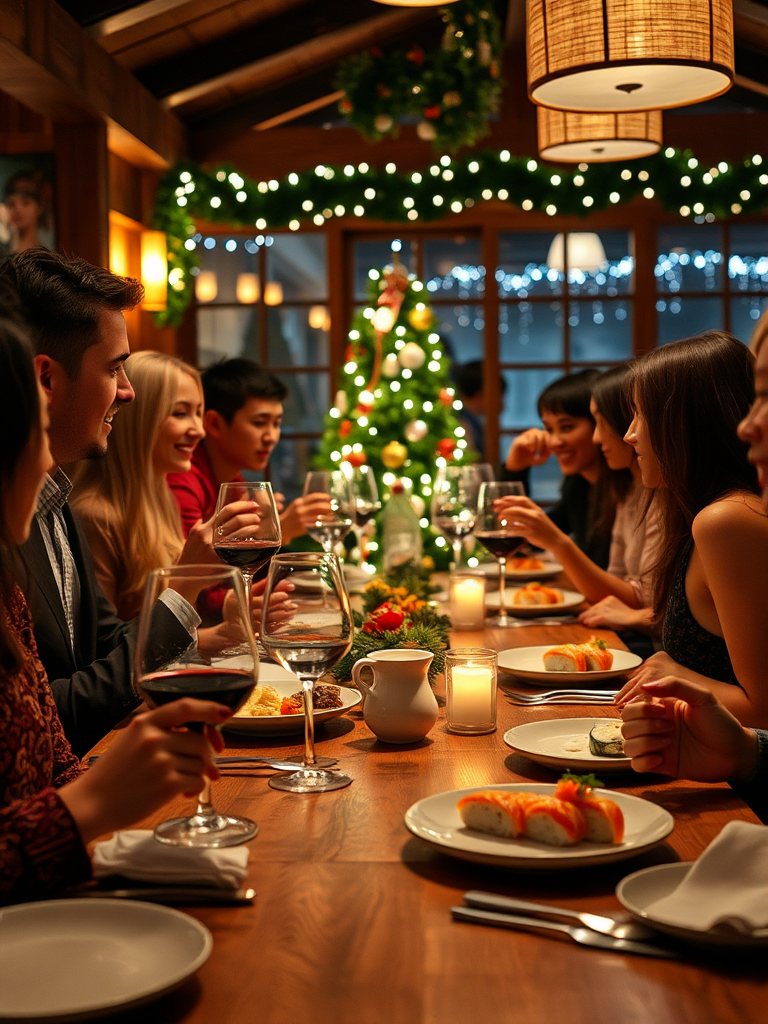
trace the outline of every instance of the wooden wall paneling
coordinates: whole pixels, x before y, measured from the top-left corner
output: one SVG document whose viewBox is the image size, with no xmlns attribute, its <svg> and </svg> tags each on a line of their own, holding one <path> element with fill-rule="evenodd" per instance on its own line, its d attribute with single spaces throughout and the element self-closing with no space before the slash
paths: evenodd
<svg viewBox="0 0 768 1024">
<path fill-rule="evenodd" d="M 104 267 L 109 266 L 109 169 L 106 126 L 101 122 L 81 124 L 58 123 L 54 125 L 55 181 L 57 220 L 57 247 L 62 251 L 76 255 Z"/>
<path fill-rule="evenodd" d="M 647 218 L 640 216 L 628 225 L 634 241 L 634 256 L 635 260 L 634 275 L 635 294 L 633 306 L 633 350 L 636 356 L 656 347 L 657 341 L 656 282 L 654 270 L 658 253 L 657 248 L 656 236 L 659 223 L 655 218 Z"/>
</svg>

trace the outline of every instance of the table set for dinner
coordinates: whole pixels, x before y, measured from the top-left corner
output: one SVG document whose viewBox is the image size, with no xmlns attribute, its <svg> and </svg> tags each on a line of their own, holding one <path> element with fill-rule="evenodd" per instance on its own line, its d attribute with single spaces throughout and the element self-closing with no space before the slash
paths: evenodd
<svg viewBox="0 0 768 1024">
<path fill-rule="evenodd" d="M 537 1022 L 755 1021 L 764 1019 L 766 931 L 726 936 L 654 923 L 652 903 L 669 895 L 726 824 L 758 821 L 728 786 L 699 784 L 634 773 L 627 758 L 594 757 L 584 743 L 593 725 L 618 716 L 612 697 L 638 659 L 610 632 L 547 617 L 520 617 L 521 627 L 453 631 L 451 649 L 480 648 L 497 652 L 496 730 L 463 732 L 448 729 L 442 677 L 436 682 L 440 716 L 422 741 L 408 744 L 383 742 L 366 726 L 357 688 L 342 685 L 342 707 L 315 713 L 317 756 L 352 777 L 352 784 L 329 793 L 282 792 L 267 785 L 277 769 L 248 757 L 301 761 L 303 716 L 237 718 L 225 727 L 226 748 L 215 787 L 217 807 L 258 823 L 258 836 L 247 845 L 225 851 L 173 850 L 183 857 L 232 855 L 237 884 L 220 889 L 221 900 L 179 898 L 185 914 L 205 928 L 198 934 L 171 923 L 168 950 L 184 947 L 187 971 L 167 971 L 140 1010 L 124 1009 L 122 1020 L 285 1024 L 293 1020 L 462 1024 L 471 1019 Z M 549 794 L 565 770 L 596 773 L 625 816 L 625 838 L 616 845 L 583 842 L 563 848 L 481 834 L 464 827 L 455 806 L 462 796 L 481 788 Z M 541 653 L 553 645 L 585 642 L 594 632 L 614 651 L 614 669 L 560 680 L 542 669 Z M 298 688 L 285 669 L 263 661 L 259 674 L 284 696 Z M 189 814 L 191 801 L 179 799 L 140 826 L 148 830 L 174 814 Z M 520 902 L 543 904 L 541 912 Z"/>
</svg>

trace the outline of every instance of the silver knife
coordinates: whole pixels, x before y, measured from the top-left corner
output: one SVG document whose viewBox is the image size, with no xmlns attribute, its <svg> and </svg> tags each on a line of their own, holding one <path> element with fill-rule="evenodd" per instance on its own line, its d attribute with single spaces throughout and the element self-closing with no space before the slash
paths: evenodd
<svg viewBox="0 0 768 1024">
<path fill-rule="evenodd" d="M 234 890 L 211 887 L 185 886 L 148 886 L 132 888 L 102 889 L 89 888 L 62 893 L 62 898 L 126 899 L 160 903 L 198 905 L 237 905 L 242 906 L 251 905 L 256 894 L 253 888 L 242 888 Z"/>
<path fill-rule="evenodd" d="M 565 934 L 578 944 L 606 950 L 676 960 L 681 959 L 680 955 L 664 947 L 649 943 L 615 938 L 595 932 L 588 928 L 580 927 L 472 908 L 465 906 L 456 906 L 451 908 L 451 913 L 455 919 L 474 923 L 534 932 L 541 930 L 553 931 Z"/>
</svg>

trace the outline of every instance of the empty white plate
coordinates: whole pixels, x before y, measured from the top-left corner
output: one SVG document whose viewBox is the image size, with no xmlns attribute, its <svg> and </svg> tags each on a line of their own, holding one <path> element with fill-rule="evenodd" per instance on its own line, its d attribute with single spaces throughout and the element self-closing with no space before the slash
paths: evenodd
<svg viewBox="0 0 768 1024">
<path fill-rule="evenodd" d="M 195 919 L 176 910 L 154 904 L 126 900 L 85 898 L 56 900 L 13 906 L 0 910 L 0 1020 L 38 1020 L 77 1019 L 111 1012 L 151 1000 L 179 985 L 209 959 L 213 941 L 210 932 Z"/>
</svg>

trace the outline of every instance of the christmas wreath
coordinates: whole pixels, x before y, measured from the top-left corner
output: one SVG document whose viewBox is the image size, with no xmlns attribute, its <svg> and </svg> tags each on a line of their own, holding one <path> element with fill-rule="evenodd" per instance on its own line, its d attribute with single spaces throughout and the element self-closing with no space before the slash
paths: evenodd
<svg viewBox="0 0 768 1024">
<path fill-rule="evenodd" d="M 345 92 L 338 109 L 367 140 L 375 141 L 398 134 L 398 121 L 417 118 L 417 134 L 441 152 L 471 145 L 488 132 L 486 121 L 497 108 L 501 92 L 500 72 L 502 43 L 499 20 L 490 4 L 471 0 L 463 0 L 442 11 L 446 25 L 440 48 L 431 52 L 414 45 L 409 50 L 385 54 L 377 48 L 349 57 L 340 66 L 335 86 Z"/>
</svg>

